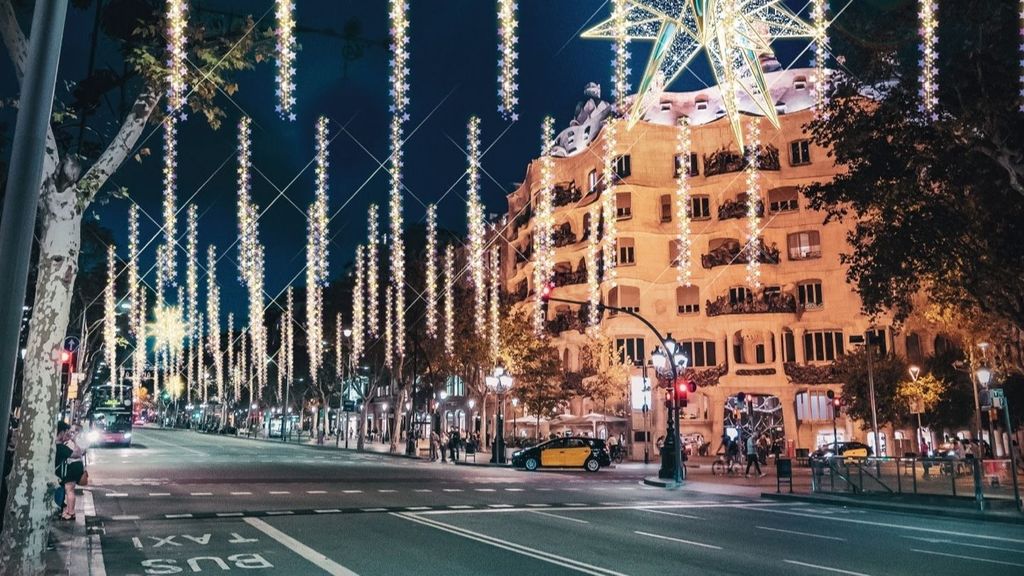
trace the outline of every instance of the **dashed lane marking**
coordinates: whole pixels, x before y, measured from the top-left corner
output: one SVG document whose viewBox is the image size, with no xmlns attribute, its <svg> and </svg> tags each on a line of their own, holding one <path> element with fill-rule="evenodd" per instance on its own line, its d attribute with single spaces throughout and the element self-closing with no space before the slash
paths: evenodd
<svg viewBox="0 0 1024 576">
<path fill-rule="evenodd" d="M 412 506 L 410 507 L 406 507 L 406 510 L 412 511 L 416 511 L 429 510 L 432 508 L 428 506 Z"/>
<path fill-rule="evenodd" d="M 784 562 L 795 565 L 818 569 L 834 573 L 844 574 L 850 576 L 868 576 L 867 574 L 825 566 L 786 559 L 784 559 Z"/>
<path fill-rule="evenodd" d="M 306 493 L 309 494 L 325 494 L 328 492 L 324 490 L 307 490 Z"/>
<path fill-rule="evenodd" d="M 531 504 L 526 504 L 527 507 L 535 508 L 546 507 L 550 507 L 551 505 L 550 504 L 540 503 L 529 503 Z"/>
<path fill-rule="evenodd" d="M 460 489 L 447 488 L 442 490 L 445 492 L 461 492 L 464 490 Z"/>
<path fill-rule="evenodd" d="M 488 507 L 491 508 L 512 508 L 515 507 L 511 504 L 489 504 Z"/>
<path fill-rule="evenodd" d="M 166 492 L 162 493 L 149 493 L 148 496 L 153 497 L 160 497 L 169 496 L 172 494 L 168 493 L 164 493 Z"/>
<path fill-rule="evenodd" d="M 379 489 L 378 492 L 381 493 L 393 493 L 397 492 L 397 490 L 391 489 Z"/>
<path fill-rule="evenodd" d="M 217 513 L 216 516 L 219 517 L 240 517 L 245 515 L 241 512 L 227 512 L 225 513 Z"/>
<path fill-rule="evenodd" d="M 341 513 L 340 509 L 335 508 L 333 509 L 318 509 L 314 510 L 314 513 L 321 514 L 326 514 Z"/>
<path fill-rule="evenodd" d="M 534 514 L 549 517 L 585 524 L 591 523 L 585 520 L 584 520 L 541 511 L 537 510 L 532 510 L 531 513 Z"/>
<path fill-rule="evenodd" d="M 364 512 L 384 512 L 388 510 L 387 508 L 362 508 L 361 510 Z"/>
<path fill-rule="evenodd" d="M 352 494 L 363 493 L 363 491 L 361 490 L 343 490 L 342 492 L 346 494 Z"/>
<path fill-rule="evenodd" d="M 109 497 L 113 498 L 120 497 L 126 497 L 129 495 L 126 493 L 107 493 L 106 496 Z"/>
<path fill-rule="evenodd" d="M 455 510 L 460 510 L 471 509 L 472 507 L 473 506 L 465 505 L 451 505 L 447 507 L 447 508 Z"/>
<path fill-rule="evenodd" d="M 290 491 L 270 491 L 269 494 L 274 495 L 285 495 L 290 494 Z"/>
<path fill-rule="evenodd" d="M 522 492 L 525 490 L 521 488 L 505 488 L 504 490 L 508 492 Z"/>
<path fill-rule="evenodd" d="M 212 496 L 212 493 L 208 492 L 193 492 L 192 491 L 191 496 Z"/>
<path fill-rule="evenodd" d="M 717 550 L 723 549 L 719 546 L 688 540 L 640 531 L 633 530 L 633 532 L 638 535 L 680 543 Z"/>
<path fill-rule="evenodd" d="M 189 513 L 185 513 L 181 514 L 164 514 L 165 518 L 170 519 L 182 519 L 193 518 L 193 515 Z"/>
<path fill-rule="evenodd" d="M 295 513 L 292 511 L 289 510 L 285 511 L 268 511 L 265 513 L 269 516 L 289 515 L 293 515 Z"/>
<path fill-rule="evenodd" d="M 480 492 L 495 492 L 496 490 L 492 488 L 476 488 L 475 491 Z"/>
<path fill-rule="evenodd" d="M 776 532 L 785 533 L 802 536 L 823 539 L 837 541 L 847 541 L 844 538 L 804 532 L 761 526 L 756 526 L 757 529 Z"/>
<path fill-rule="evenodd" d="M 139 520 L 141 518 L 137 515 L 119 515 L 115 516 L 111 516 L 112 520 L 129 521 L 135 520 Z"/>
<path fill-rule="evenodd" d="M 230 494 L 235 496 L 242 495 L 252 495 L 252 492 L 246 491 L 239 491 L 235 492 L 230 492 Z"/>
<path fill-rule="evenodd" d="M 989 559 L 978 557 L 955 554 L 942 552 L 918 549 L 911 549 L 911 551 L 919 553 L 935 555 L 940 556 L 988 563 L 1000 565 L 1019 567 L 1024 567 L 1024 564 L 998 560 Z"/>
<path fill-rule="evenodd" d="M 699 516 L 693 515 L 674 512 L 669 512 L 655 509 L 647 508 L 636 508 L 646 512 L 678 517 L 690 519 L 703 520 L 703 518 Z"/>
<path fill-rule="evenodd" d="M 415 489 L 414 492 L 421 493 L 429 493 L 433 491 L 430 489 Z"/>
</svg>

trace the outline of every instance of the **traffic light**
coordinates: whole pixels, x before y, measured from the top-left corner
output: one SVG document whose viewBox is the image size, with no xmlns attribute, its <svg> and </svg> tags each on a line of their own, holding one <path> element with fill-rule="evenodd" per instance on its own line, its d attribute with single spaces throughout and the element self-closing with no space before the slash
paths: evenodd
<svg viewBox="0 0 1024 576">
<path fill-rule="evenodd" d="M 841 413 L 842 403 L 841 398 L 837 396 L 833 390 L 827 390 L 826 395 L 829 400 L 832 407 L 833 413 L 833 418 L 837 417 Z"/>
<path fill-rule="evenodd" d="M 542 287 L 540 292 L 541 306 L 544 318 L 547 319 L 548 302 L 555 288 L 555 283 L 552 281 L 547 281 Z"/>
<path fill-rule="evenodd" d="M 675 388 L 677 404 L 679 407 L 683 407 L 687 406 L 688 399 L 688 395 L 696 391 L 696 383 L 688 379 L 678 379 Z"/>
<path fill-rule="evenodd" d="M 61 360 L 62 364 L 69 364 L 71 361 L 72 356 L 70 352 L 64 349 L 61 353 Z"/>
</svg>

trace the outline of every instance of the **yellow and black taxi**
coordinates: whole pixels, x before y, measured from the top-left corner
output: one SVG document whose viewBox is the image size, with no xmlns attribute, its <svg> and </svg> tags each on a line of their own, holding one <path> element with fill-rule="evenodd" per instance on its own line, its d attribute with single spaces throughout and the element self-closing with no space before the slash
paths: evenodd
<svg viewBox="0 0 1024 576">
<path fill-rule="evenodd" d="M 849 441 L 845 442 L 830 443 L 823 446 L 812 454 L 810 459 L 814 461 L 826 461 L 832 458 L 839 457 L 852 461 L 863 460 L 872 455 L 872 450 L 868 445 L 858 442 Z"/>
<path fill-rule="evenodd" d="M 590 472 L 596 472 L 603 466 L 609 466 L 611 461 L 608 447 L 604 440 L 584 437 L 561 437 L 512 453 L 512 466 L 532 471 L 542 467 L 560 468 L 573 467 L 581 467 Z"/>
</svg>

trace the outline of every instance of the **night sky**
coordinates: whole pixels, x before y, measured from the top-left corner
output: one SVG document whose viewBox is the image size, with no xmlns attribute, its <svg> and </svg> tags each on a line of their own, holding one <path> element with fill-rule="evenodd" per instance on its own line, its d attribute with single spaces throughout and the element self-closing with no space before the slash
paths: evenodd
<svg viewBox="0 0 1024 576">
<path fill-rule="evenodd" d="M 331 119 L 330 211 L 341 213 L 331 222 L 331 277 L 337 276 L 352 259 L 355 245 L 365 241 L 367 205 L 378 202 L 385 216 L 389 174 L 377 164 L 387 158 L 388 97 L 387 0 L 296 0 L 297 26 L 341 30 L 352 17 L 361 23 L 364 37 L 377 42 L 344 70 L 341 39 L 303 32 L 298 37 L 296 122 L 281 121 L 275 111 L 274 62 L 259 63 L 253 71 L 236 75 L 241 90 L 230 101 L 221 97 L 228 116 L 220 130 L 214 132 L 198 114 L 179 125 L 178 230 L 183 236 L 186 200 L 199 205 L 200 264 L 205 264 L 206 244 L 215 243 L 222 258 L 217 268 L 224 312 L 244 316 L 246 295 L 237 278 L 237 248 L 222 254 L 236 239 L 236 124 L 243 113 L 253 117 L 253 198 L 262 207 L 270 207 L 260 223 L 260 237 L 266 248 L 266 291 L 275 296 L 290 282 L 303 285 L 306 229 L 304 212 L 313 198 L 314 123 L 320 114 Z M 611 6 L 604 0 L 519 0 L 519 122 L 510 125 L 497 114 L 497 26 L 494 0 L 410 0 L 411 85 L 404 179 L 412 194 L 405 197 L 404 212 L 407 225 L 425 222 L 425 203 L 438 202 L 440 225 L 461 233 L 465 231 L 465 126 L 471 113 L 481 117 L 483 159 L 482 196 L 490 213 L 505 211 L 505 197 L 524 176 L 527 163 L 538 154 L 541 118 L 549 113 L 556 118 L 558 131 L 565 127 L 587 81 L 600 82 L 606 99 L 612 54 L 610 42 L 579 39 L 581 29 L 606 18 Z M 158 233 L 160 221 L 162 134 L 158 127 L 148 127 L 143 144 L 152 153 L 140 163 L 130 159 L 108 184 L 108 188 L 125 186 L 143 211 L 141 233 L 143 245 Z M 67 96 L 62 82 L 85 75 L 93 12 L 72 8 L 68 16 L 57 96 Z M 193 3 L 206 8 L 253 14 L 263 28 L 273 24 L 272 0 L 207 0 Z M 114 200 L 89 212 L 115 231 L 120 256 L 127 256 L 127 200 Z M 670 89 L 677 91 L 695 89 L 713 81 L 700 55 L 692 73 L 685 73 Z M 632 83 L 638 82 L 650 44 L 632 44 Z M 16 96 L 13 73 L 6 57 L 0 67 L 4 99 Z M 775 46 L 785 66 L 808 45 L 803 40 Z M 153 265 L 157 240 L 143 252 L 143 270 Z M 117 54 L 100 54 L 99 65 L 121 65 Z M 810 53 L 803 53 L 798 65 L 807 65 Z M 179 264 L 179 281 L 183 280 L 184 264 Z M 786 2 L 797 10 L 805 4 Z"/>
</svg>

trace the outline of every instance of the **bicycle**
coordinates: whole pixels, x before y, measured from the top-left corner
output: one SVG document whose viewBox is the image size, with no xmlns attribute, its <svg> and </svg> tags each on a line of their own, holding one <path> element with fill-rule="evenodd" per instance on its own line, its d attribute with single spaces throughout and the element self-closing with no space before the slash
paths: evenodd
<svg viewBox="0 0 1024 576">
<path fill-rule="evenodd" d="M 625 455 L 626 451 L 622 445 L 615 445 L 611 447 L 611 452 L 610 456 L 612 461 L 617 464 L 622 464 L 625 459 Z"/>
<path fill-rule="evenodd" d="M 731 476 L 739 473 L 740 466 L 734 458 L 727 458 L 720 454 L 719 454 L 717 459 L 712 463 L 712 471 L 713 475 L 726 475 Z"/>
</svg>

